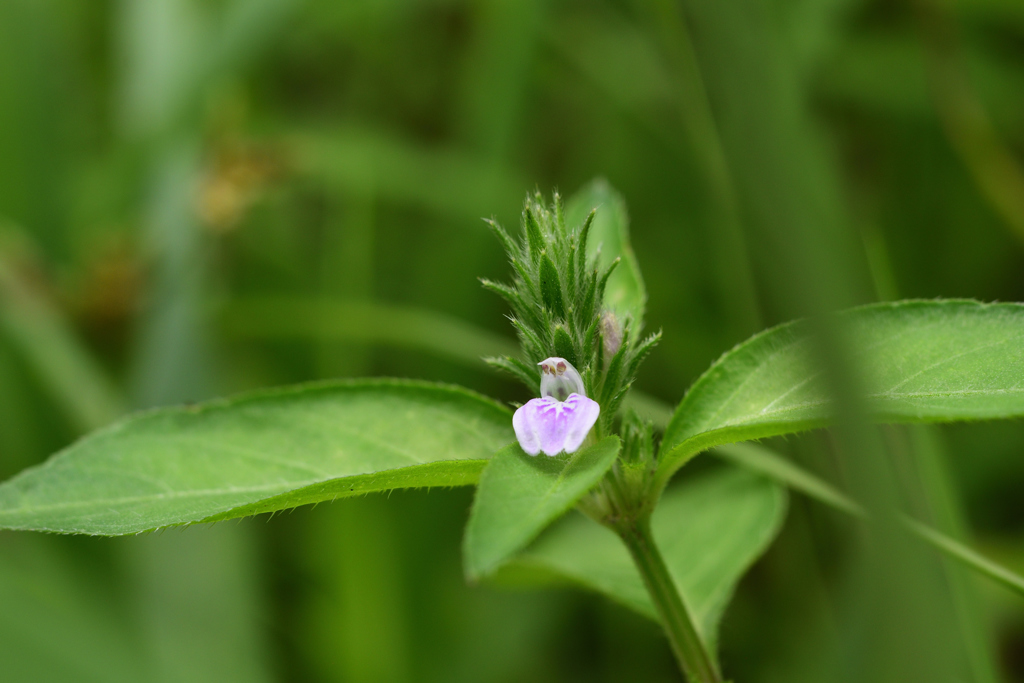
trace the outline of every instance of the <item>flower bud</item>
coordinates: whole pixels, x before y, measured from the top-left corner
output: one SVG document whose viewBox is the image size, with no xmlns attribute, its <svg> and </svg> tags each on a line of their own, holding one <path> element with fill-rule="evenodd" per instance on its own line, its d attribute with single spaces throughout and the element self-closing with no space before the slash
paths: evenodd
<svg viewBox="0 0 1024 683">
<path fill-rule="evenodd" d="M 623 338 L 623 330 L 622 325 L 612 311 L 606 311 L 602 314 L 600 325 L 605 355 L 610 358 L 616 354 L 621 346 Z"/>
</svg>

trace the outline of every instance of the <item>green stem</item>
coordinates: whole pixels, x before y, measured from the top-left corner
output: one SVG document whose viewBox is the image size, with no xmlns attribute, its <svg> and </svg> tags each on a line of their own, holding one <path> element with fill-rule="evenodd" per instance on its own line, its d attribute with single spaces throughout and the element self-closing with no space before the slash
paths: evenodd
<svg viewBox="0 0 1024 683">
<path fill-rule="evenodd" d="M 691 683 L 721 683 L 722 679 L 695 626 L 672 577 L 655 543 L 650 530 L 649 516 L 616 528 L 628 548 L 660 617 L 665 631 L 678 662 Z"/>
</svg>

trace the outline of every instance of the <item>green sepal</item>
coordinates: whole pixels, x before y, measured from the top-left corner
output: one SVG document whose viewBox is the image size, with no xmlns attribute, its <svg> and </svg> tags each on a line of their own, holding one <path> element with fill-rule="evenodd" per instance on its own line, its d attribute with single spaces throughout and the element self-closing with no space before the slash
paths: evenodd
<svg viewBox="0 0 1024 683">
<path fill-rule="evenodd" d="M 531 208 L 528 205 L 524 210 L 524 221 L 531 259 L 536 263 L 544 251 L 545 245 L 545 241 L 542 230 Z"/>
<path fill-rule="evenodd" d="M 639 366 L 661 340 L 662 332 L 660 331 L 650 335 L 646 338 L 638 345 L 630 362 L 627 371 L 627 376 L 634 376 Z"/>
<path fill-rule="evenodd" d="M 505 229 L 492 219 L 484 219 L 484 221 L 501 243 L 506 252 L 511 258 L 519 253 L 517 245 Z"/>
<path fill-rule="evenodd" d="M 578 363 L 577 356 L 573 342 L 567 331 L 562 325 L 558 325 L 555 329 L 554 339 L 555 355 L 565 359 L 575 367 Z"/>
<path fill-rule="evenodd" d="M 577 277 L 581 280 L 585 277 L 587 266 L 587 246 L 591 230 L 596 214 L 596 209 L 592 209 L 585 220 L 581 228 L 579 235 L 579 250 L 576 256 L 576 263 Z"/>
<path fill-rule="evenodd" d="M 608 267 L 601 276 L 597 285 L 596 292 L 596 297 L 598 301 L 603 301 L 607 284 L 610 277 L 617 267 L 621 262 L 621 258 L 616 258 Z"/>
<path fill-rule="evenodd" d="M 556 318 L 565 319 L 564 304 L 558 270 L 549 255 L 545 254 L 541 259 L 540 274 L 540 282 L 541 292 L 544 304 Z"/>
</svg>

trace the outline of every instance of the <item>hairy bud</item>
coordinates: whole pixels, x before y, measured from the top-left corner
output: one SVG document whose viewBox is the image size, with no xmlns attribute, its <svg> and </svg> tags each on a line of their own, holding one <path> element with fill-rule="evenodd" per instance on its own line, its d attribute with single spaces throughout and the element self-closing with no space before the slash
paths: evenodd
<svg viewBox="0 0 1024 683">
<path fill-rule="evenodd" d="M 607 311 L 602 314 L 600 326 L 603 342 L 603 349 L 606 357 L 609 358 L 616 354 L 620 348 L 623 340 L 623 328 L 621 323 L 613 312 Z"/>
</svg>

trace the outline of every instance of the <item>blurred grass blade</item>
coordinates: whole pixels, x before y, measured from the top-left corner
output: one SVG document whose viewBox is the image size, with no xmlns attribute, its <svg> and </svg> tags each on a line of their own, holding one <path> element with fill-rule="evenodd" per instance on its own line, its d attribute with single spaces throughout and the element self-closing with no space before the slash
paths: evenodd
<svg viewBox="0 0 1024 683">
<path fill-rule="evenodd" d="M 297 170 L 347 194 L 365 195 L 428 208 L 439 213 L 476 219 L 493 214 L 496 206 L 507 206 L 510 197 L 520 198 L 522 188 L 530 185 L 512 171 L 452 147 L 432 147 L 377 129 L 351 124 L 329 129 L 309 129 L 290 134 L 285 141 Z M 454 187 L 461 189 L 452 193 Z"/>
<path fill-rule="evenodd" d="M 563 454 L 557 457 L 529 456 L 515 442 L 497 453 L 482 474 L 464 539 L 464 557 L 466 573 L 470 579 L 477 579 L 493 572 L 506 560 L 526 546 L 553 521 L 573 507 L 578 500 L 601 481 L 614 462 L 620 447 L 619 437 L 609 436 L 601 441 L 571 454 Z"/>
<path fill-rule="evenodd" d="M 709 234 L 712 257 L 716 262 L 714 270 L 723 303 L 730 312 L 730 317 L 745 334 L 761 329 L 763 324 L 743 222 L 741 203 L 713 109 L 685 18 L 683 4 L 669 0 L 648 1 L 635 3 L 650 32 L 654 35 L 671 69 L 675 100 L 694 158 L 700 166 L 708 188 L 715 219 Z"/>
<path fill-rule="evenodd" d="M 125 623 L 109 596 L 109 586 L 97 580 L 79 565 L 80 555 L 68 554 L 49 537 L 6 534 L 0 542 L 0 651 L 4 681 L 42 683 L 133 683 L 146 679 L 152 663 L 138 645 L 129 625 Z"/>
<path fill-rule="evenodd" d="M 390 380 L 316 384 L 265 392 L 188 407 L 154 410 L 131 418 L 83 439 L 37 468 L 33 468 L 0 485 L 0 528 L 108 535 L 129 534 L 167 526 L 235 518 L 374 491 L 405 487 L 452 486 L 474 483 L 489 456 L 513 439 L 510 413 L 501 406 L 467 390 L 421 382 Z"/>
<path fill-rule="evenodd" d="M 299 609 L 297 642 L 302 649 L 317 680 L 407 683 L 411 678 L 415 610 L 410 603 L 408 575 L 424 571 L 420 560 L 430 561 L 432 556 L 416 554 L 414 564 L 403 541 L 424 531 L 417 522 L 402 516 L 393 499 L 381 497 L 368 497 L 353 500 L 309 516 L 301 525 L 295 547 L 305 579 Z M 437 539 L 428 534 L 423 540 L 430 548 L 436 548 Z M 458 549 L 446 545 L 445 557 L 454 556 Z M 450 571 L 451 581 L 459 581 L 457 571 Z M 430 622 L 425 628 L 436 628 Z"/>
<path fill-rule="evenodd" d="M 1024 596 L 1024 578 L 986 558 L 972 549 L 936 530 L 908 517 L 902 517 L 903 526 L 917 536 L 945 554 L 962 562 L 973 569 L 991 578 L 1014 591 Z"/>
<path fill-rule="evenodd" d="M 714 453 L 741 466 L 763 474 L 824 504 L 862 519 L 868 519 L 863 507 L 821 479 L 792 463 L 780 455 L 764 447 L 748 444 L 731 444 L 714 449 Z M 1024 578 L 986 558 L 953 538 L 906 515 L 900 515 L 902 526 L 924 541 L 948 556 L 961 562 L 970 568 L 993 579 L 1024 596 Z"/>
<path fill-rule="evenodd" d="M 273 683 L 272 657 L 266 625 L 270 619 L 260 561 L 258 526 L 233 525 L 211 525 L 185 533 L 149 534 L 117 540 L 115 547 L 121 551 L 118 557 L 123 567 L 121 579 L 131 591 L 139 630 L 132 635 L 144 637 L 147 652 L 153 659 L 150 676 L 143 679 L 195 683 Z"/>
<path fill-rule="evenodd" d="M 907 510 L 914 518 L 955 540 L 962 541 L 969 539 L 967 519 L 960 500 L 957 480 L 948 468 L 948 458 L 937 428 L 926 425 L 916 425 L 905 428 L 888 430 L 891 436 L 905 436 L 906 450 L 893 450 L 893 456 L 906 462 L 901 456 L 905 453 L 912 455 L 910 485 L 916 483 L 919 494 L 913 496 L 914 504 Z M 967 656 L 967 660 L 975 683 L 997 683 L 1001 682 L 993 625 L 978 594 L 978 587 L 971 567 L 947 555 L 943 564 L 943 573 L 949 586 L 954 616 Z"/>
<path fill-rule="evenodd" d="M 107 424 L 123 412 L 123 404 L 115 389 L 102 370 L 83 347 L 70 327 L 60 314 L 43 296 L 20 277 L 9 253 L 0 253 L 0 327 L 12 340 L 48 389 L 56 402 L 63 407 L 72 424 L 80 431 L 88 431 Z"/>
<path fill-rule="evenodd" d="M 718 446 L 713 452 L 723 458 L 743 467 L 757 471 L 785 485 L 839 510 L 863 519 L 867 515 L 861 506 L 826 482 L 817 477 L 770 450 L 759 445 L 743 443 Z"/>
<path fill-rule="evenodd" d="M 168 143 L 155 160 L 143 236 L 147 247 L 154 256 L 146 306 L 137 323 L 130 381 L 132 398 L 136 406 L 151 407 L 200 400 L 216 395 L 217 375 L 223 364 L 217 360 L 202 302 L 209 278 L 209 236 L 198 221 L 194 205 L 194 187 L 200 176 L 200 148 L 197 140 L 181 136 Z"/>
<path fill-rule="evenodd" d="M 863 402 L 873 419 L 880 422 L 915 422 L 1005 418 L 1024 414 L 1024 358 L 1019 341 L 1024 337 L 1024 305 L 951 301 L 911 301 L 870 305 L 844 311 L 831 318 L 847 347 L 856 351 Z M 662 486 L 694 453 L 722 444 L 796 432 L 828 425 L 834 418 L 834 407 L 822 375 L 812 363 L 813 339 L 808 323 L 797 321 L 761 333 L 726 353 L 690 388 L 665 431 L 657 476 Z"/>
<path fill-rule="evenodd" d="M 216 43 L 211 48 L 211 65 L 205 74 L 209 78 L 234 74 L 259 55 L 273 39 L 288 26 L 288 19 L 293 10 L 301 4 L 298 0 L 233 0 L 224 7 Z"/>
<path fill-rule="evenodd" d="M 268 297 L 241 300 L 228 304 L 222 316 L 222 325 L 227 336 L 239 338 L 331 340 L 384 344 L 422 350 L 456 361 L 478 364 L 484 356 L 516 355 L 519 347 L 510 339 L 487 331 L 454 317 L 426 309 L 373 302 L 362 302 L 296 297 Z"/>
<path fill-rule="evenodd" d="M 195 123 L 189 120 L 208 93 L 208 88 L 219 80 L 234 76 L 287 24 L 284 20 L 297 3 L 293 0 L 236 0 L 218 5 L 217 9 L 187 0 L 153 0 L 146 2 L 127 2 L 120 5 L 118 40 L 121 54 L 118 63 L 123 70 L 121 74 L 120 111 L 122 122 L 129 133 L 154 134 Z"/>
<path fill-rule="evenodd" d="M 750 566 L 766 550 L 782 526 L 786 509 L 786 491 L 770 480 L 735 467 L 688 480 L 667 492 L 652 516 L 652 530 L 672 574 L 705 640 L 714 648 L 719 623 L 736 584 Z M 551 529 L 497 575 L 499 581 L 532 583 L 548 581 L 560 577 L 601 593 L 651 619 L 658 620 L 653 605 L 624 545 L 611 531 L 580 515 L 573 515 Z"/>
<path fill-rule="evenodd" d="M 629 235 L 629 221 L 624 199 L 603 179 L 595 179 L 572 196 L 566 203 L 565 216 L 567 227 L 574 228 L 581 226 L 591 211 L 597 209 L 587 245 L 588 256 L 599 256 L 598 266 L 602 269 L 609 267 L 616 258 L 621 258 L 621 262 L 609 279 L 605 292 L 606 305 L 617 313 L 631 316 L 636 321 L 643 320 L 647 295 L 639 266 L 631 245 Z"/>
<path fill-rule="evenodd" d="M 923 36 L 932 90 L 936 108 L 950 142 L 963 161 L 982 195 L 1000 215 L 1019 241 L 1024 242 L 1024 171 L 1012 148 L 1006 144 L 990 117 L 985 105 L 974 89 L 957 32 L 957 19 L 943 1 L 919 0 L 913 3 Z"/>
</svg>

